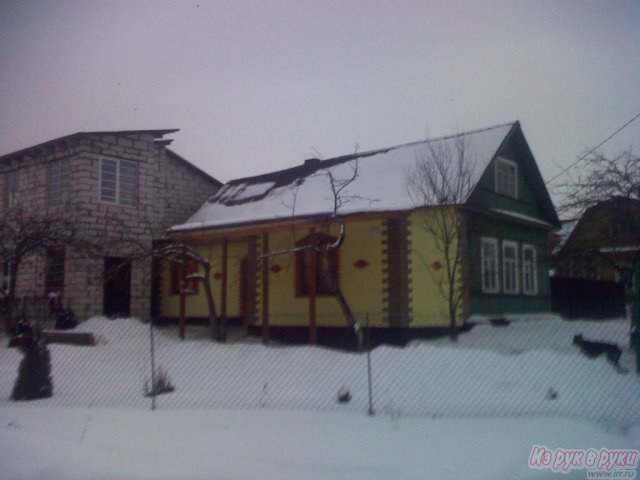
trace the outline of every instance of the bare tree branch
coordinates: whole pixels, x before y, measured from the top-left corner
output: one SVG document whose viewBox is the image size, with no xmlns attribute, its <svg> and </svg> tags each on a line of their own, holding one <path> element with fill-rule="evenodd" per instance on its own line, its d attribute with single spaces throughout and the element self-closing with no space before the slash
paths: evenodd
<svg viewBox="0 0 640 480">
<path fill-rule="evenodd" d="M 560 209 L 563 214 L 578 217 L 592 206 L 615 197 L 634 199 L 640 199 L 640 158 L 630 149 L 624 151 L 613 157 L 608 157 L 598 151 L 585 159 L 584 167 L 577 176 L 575 181 L 571 181 L 560 186 L 560 193 L 564 193 L 564 200 L 561 205 Z"/>
<path fill-rule="evenodd" d="M 565 195 L 560 210 L 564 215 L 576 218 L 589 216 L 590 231 L 579 243 L 573 242 L 574 256 L 590 259 L 598 258 L 612 266 L 630 290 L 633 285 L 633 274 L 640 264 L 640 157 L 629 148 L 614 156 L 608 156 L 600 152 L 593 152 L 585 158 L 582 169 L 573 181 L 562 184 L 559 192 Z M 634 303 L 637 303 L 637 295 L 634 295 Z M 636 304 L 634 311 L 639 311 Z"/>
<path fill-rule="evenodd" d="M 23 263 L 30 256 L 44 253 L 50 248 L 63 246 L 78 255 L 91 256 L 100 247 L 97 243 L 86 239 L 79 235 L 76 226 L 62 215 L 58 215 L 47 212 L 39 212 L 27 211 L 19 207 L 15 207 L 5 211 L 0 220 L 0 261 L 9 267 L 9 283 L 0 288 L 0 301 L 5 332 L 9 333 L 13 326 L 13 314 L 16 302 L 16 290 L 18 274 Z"/>
</svg>

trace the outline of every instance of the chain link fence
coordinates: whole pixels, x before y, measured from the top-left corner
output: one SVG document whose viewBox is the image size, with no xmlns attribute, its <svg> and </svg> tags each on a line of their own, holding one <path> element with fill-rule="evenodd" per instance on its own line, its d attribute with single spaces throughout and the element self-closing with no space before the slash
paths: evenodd
<svg viewBox="0 0 640 480">
<path fill-rule="evenodd" d="M 453 417 L 555 416 L 569 418 L 582 418 L 626 427 L 640 423 L 640 377 L 634 372 L 635 352 L 629 348 L 629 321 L 625 319 L 606 321 L 565 321 L 553 316 L 522 316 L 500 326 L 482 322 L 460 335 L 456 342 L 448 338 L 413 340 L 403 347 L 384 345 L 358 352 L 305 345 L 292 346 L 273 341 L 264 346 L 257 337 L 245 337 L 232 330 L 228 343 L 211 342 L 208 327 L 187 325 L 185 340 L 180 340 L 177 327 L 153 327 L 134 319 L 93 318 L 75 330 L 94 333 L 96 346 L 50 344 L 54 394 L 52 398 L 22 403 L 31 405 L 65 407 L 125 407 L 171 409 L 272 409 L 367 413 L 392 416 Z M 0 404 L 7 405 L 22 355 L 17 348 L 8 348 L 5 338 L 0 352 Z M 622 350 L 618 368 L 606 360 L 606 352 L 594 359 L 588 358 L 572 340 L 579 332 L 587 339 L 616 345 Z M 151 395 L 152 377 L 166 380 L 167 393 Z"/>
</svg>

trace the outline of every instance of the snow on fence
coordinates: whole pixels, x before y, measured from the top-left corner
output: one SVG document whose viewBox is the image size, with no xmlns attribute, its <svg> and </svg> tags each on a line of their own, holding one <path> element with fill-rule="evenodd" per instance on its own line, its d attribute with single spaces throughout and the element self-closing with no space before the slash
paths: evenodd
<svg viewBox="0 0 640 480">
<path fill-rule="evenodd" d="M 460 335 L 456 343 L 446 338 L 413 341 L 404 347 L 383 345 L 370 350 L 370 383 L 366 352 L 350 352 L 323 347 L 289 346 L 273 342 L 265 346 L 256 338 L 233 340 L 225 344 L 210 342 L 206 327 L 187 326 L 186 340 L 180 341 L 175 327 L 154 328 L 155 371 L 162 370 L 173 391 L 157 395 L 155 401 L 158 409 L 262 409 L 369 412 L 371 399 L 374 413 L 393 416 L 451 417 L 542 416 L 581 418 L 623 426 L 640 424 L 640 377 L 633 372 L 634 354 L 628 347 L 629 320 L 598 321 L 564 321 L 556 317 L 532 316 L 501 326 L 481 324 Z M 97 346 L 50 345 L 54 390 L 53 398 L 28 403 L 41 406 L 151 408 L 150 326 L 134 319 L 94 318 L 80 325 L 79 330 L 92 332 L 97 338 Z M 572 341 L 576 333 L 583 333 L 585 338 L 617 344 L 622 350 L 619 371 L 603 357 L 588 359 Z M 0 404 L 7 405 L 21 357 L 19 351 L 3 346 L 0 352 Z"/>
</svg>

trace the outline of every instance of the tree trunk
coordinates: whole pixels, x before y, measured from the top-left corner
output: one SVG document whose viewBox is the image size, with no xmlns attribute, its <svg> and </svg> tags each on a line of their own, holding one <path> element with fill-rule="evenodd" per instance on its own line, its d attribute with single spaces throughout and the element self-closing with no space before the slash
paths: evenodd
<svg viewBox="0 0 640 480">
<path fill-rule="evenodd" d="M 210 276 L 210 267 L 205 265 L 205 272 L 203 280 L 209 315 L 209 323 L 211 339 L 214 340 L 221 340 L 221 333 L 219 329 L 219 325 L 218 318 L 216 313 L 215 304 L 213 296 L 211 289 Z"/>
<path fill-rule="evenodd" d="M 637 262 L 635 266 L 635 290 L 633 293 L 633 305 L 635 311 L 632 314 L 632 319 L 635 313 L 635 328 L 631 331 L 635 331 L 635 341 L 636 367 L 636 373 L 640 375 L 640 262 Z"/>
<path fill-rule="evenodd" d="M 10 279 L 8 292 L 3 301 L 2 310 L 3 321 L 5 332 L 8 336 L 12 333 L 14 327 L 13 314 L 16 301 L 16 289 L 18 269 L 20 262 L 15 260 L 10 263 Z"/>
<path fill-rule="evenodd" d="M 357 349 L 359 352 L 362 348 L 363 342 L 363 333 L 352 312 L 345 297 L 344 296 L 340 288 L 336 288 L 335 295 L 349 325 L 353 330 L 356 336 L 357 344 Z"/>
</svg>

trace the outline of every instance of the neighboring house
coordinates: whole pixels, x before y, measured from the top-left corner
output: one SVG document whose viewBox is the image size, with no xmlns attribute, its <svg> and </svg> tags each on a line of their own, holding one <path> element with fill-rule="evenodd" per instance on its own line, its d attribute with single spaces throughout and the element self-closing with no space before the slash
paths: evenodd
<svg viewBox="0 0 640 480">
<path fill-rule="evenodd" d="M 456 143 L 462 136 L 476 165 L 472 175 L 473 189 L 462 205 L 442 206 L 460 217 L 464 232 L 458 246 L 466 252 L 458 284 L 465 292 L 458 327 L 472 314 L 495 316 L 511 313 L 549 311 L 547 235 L 559 227 L 558 216 L 518 122 L 447 137 L 325 160 L 311 159 L 291 169 L 230 181 L 184 224 L 174 226 L 169 233 L 175 240 L 189 243 L 213 263 L 212 272 L 216 307 L 223 318 L 239 318 L 250 330 L 262 331 L 264 335 L 309 338 L 345 334 L 348 328 L 339 302 L 327 289 L 327 274 L 333 274 L 361 327 L 368 324 L 378 332 L 408 337 L 442 331 L 448 327 L 447 303 L 438 290 L 438 277 L 445 261 L 434 247 L 434 240 L 424 229 L 420 220 L 435 207 L 416 206 L 406 186 L 418 158 L 429 146 Z M 329 272 L 321 256 L 315 265 L 296 247 L 308 244 L 310 236 L 317 236 L 335 204 L 328 173 L 340 182 L 351 176 L 357 164 L 358 177 L 341 192 L 338 213 L 346 228 L 346 238 L 331 260 L 339 267 Z M 175 318 L 180 314 L 180 271 L 165 269 L 161 310 L 162 317 Z M 193 287 L 185 300 L 187 317 L 207 318 L 206 300 L 202 292 Z M 337 225 L 320 241 L 333 242 L 339 234 Z M 315 295 L 310 292 L 308 282 L 316 275 Z"/>
<path fill-rule="evenodd" d="M 573 226 L 555 249 L 553 259 L 555 274 L 560 277 L 620 282 L 624 281 L 627 288 L 627 295 L 631 296 L 631 289 L 634 265 L 640 261 L 640 200 L 621 197 L 615 197 L 591 207 L 576 221 L 566 224 Z"/>
<path fill-rule="evenodd" d="M 70 222 L 83 238 L 106 245 L 122 240 L 118 248 L 105 252 L 104 258 L 85 258 L 74 255 L 65 245 L 51 246 L 44 255 L 33 255 L 19 267 L 16 290 L 18 299 L 27 298 L 39 304 L 46 304 L 44 300 L 51 291 L 61 293 L 64 304 L 70 306 L 81 319 L 96 314 L 130 314 L 144 318 L 150 316 L 151 259 L 122 266 L 122 259 L 144 249 L 150 250 L 153 241 L 164 237 L 166 228 L 183 221 L 220 187 L 221 183 L 167 148 L 172 140 L 162 138 L 178 129 L 98 132 L 81 132 L 59 138 L 0 157 L 0 207 L 5 211 L 15 208 L 63 217 Z M 3 283 L 8 283 L 8 268 L 3 264 Z"/>
</svg>

